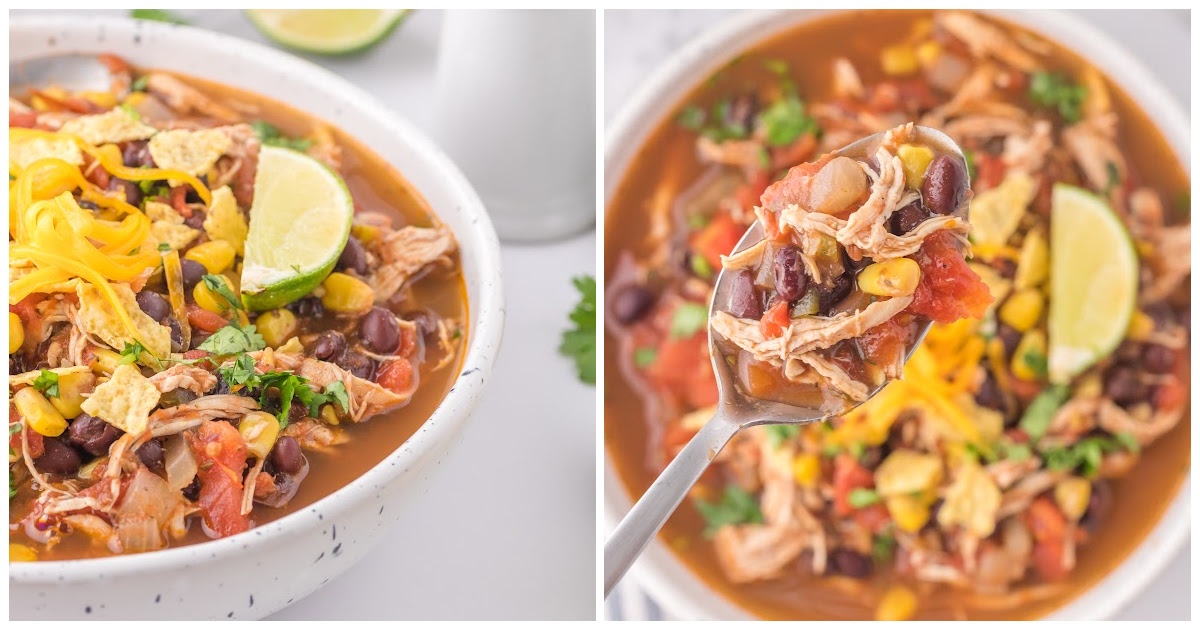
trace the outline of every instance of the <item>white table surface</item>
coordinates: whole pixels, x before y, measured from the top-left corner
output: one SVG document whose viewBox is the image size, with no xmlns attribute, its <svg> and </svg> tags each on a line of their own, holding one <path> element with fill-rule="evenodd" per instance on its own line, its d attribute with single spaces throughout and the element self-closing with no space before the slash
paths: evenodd
<svg viewBox="0 0 1200 630">
<path fill-rule="evenodd" d="M 604 114 L 606 122 L 612 119 L 642 81 L 680 45 L 728 15 L 728 11 L 673 11 L 605 11 L 604 16 Z M 1150 70 L 1180 102 L 1190 112 L 1190 16 L 1188 11 L 1079 11 L 1083 17 L 1102 30 L 1114 36 Z M 1115 618 L 1121 620 L 1184 620 L 1190 618 L 1189 602 L 1191 593 L 1190 570 L 1191 547 L 1190 542 L 1153 582 Z M 641 604 L 624 607 L 626 617 L 631 617 L 631 611 L 646 610 Z"/>
<path fill-rule="evenodd" d="M 460 447 L 438 467 L 434 489 L 406 508 L 407 514 L 394 524 L 393 533 L 356 566 L 315 593 L 270 617 L 279 620 L 328 619 L 595 619 L 596 431 L 595 389 L 577 381 L 572 363 L 556 354 L 560 334 L 578 297 L 569 279 L 580 274 L 595 274 L 595 231 L 554 244 L 501 247 L 506 285 L 507 323 L 493 378 Z M 441 14 L 435 11 L 417 11 L 386 41 L 363 56 L 346 59 L 307 57 L 368 91 L 421 128 L 429 126 Z M 263 43 L 269 43 L 236 11 L 176 11 L 192 24 Z M 125 15 L 125 11 L 91 11 L 96 14 Z"/>
</svg>

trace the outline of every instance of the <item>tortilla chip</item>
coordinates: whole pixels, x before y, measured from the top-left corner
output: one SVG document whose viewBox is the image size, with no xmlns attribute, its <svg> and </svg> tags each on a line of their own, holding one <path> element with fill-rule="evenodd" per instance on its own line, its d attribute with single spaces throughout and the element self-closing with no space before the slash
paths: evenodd
<svg viewBox="0 0 1200 630">
<path fill-rule="evenodd" d="M 44 158 L 57 158 L 76 166 L 83 164 L 83 157 L 81 151 L 74 141 L 65 137 L 50 140 L 43 138 L 27 138 L 17 141 L 10 142 L 9 152 L 10 156 L 10 164 L 14 164 L 20 169 L 24 169 L 37 160 Z"/>
<path fill-rule="evenodd" d="M 212 201 L 209 206 L 208 213 L 203 223 L 204 230 L 211 240 L 225 240 L 233 246 L 238 256 L 244 256 L 244 245 L 248 232 L 248 225 L 245 217 L 238 207 L 233 194 L 229 186 L 225 186 L 212 191 Z"/>
<path fill-rule="evenodd" d="M 226 132 L 216 129 L 205 129 L 194 131 L 179 129 L 160 132 L 153 136 L 149 142 L 148 146 L 157 168 L 177 170 L 196 176 L 207 173 L 221 156 L 231 147 L 232 141 Z M 181 182 L 169 181 L 170 186 L 178 186 Z"/>
<path fill-rule="evenodd" d="M 184 248 L 199 236 L 200 231 L 186 225 L 184 217 L 170 205 L 148 200 L 145 204 L 145 213 L 151 220 L 150 232 L 156 244 L 167 243 L 173 250 L 179 250 Z"/>
<path fill-rule="evenodd" d="M 82 330 L 101 340 L 117 351 L 123 350 L 126 343 L 132 343 L 136 340 L 128 334 L 117 313 L 113 312 L 113 307 L 100 290 L 89 283 L 77 288 L 80 306 L 77 317 L 77 323 Z M 124 309 L 128 312 L 142 342 L 148 351 L 156 357 L 160 358 L 168 356 L 171 350 L 170 329 L 153 320 L 141 310 L 136 301 L 135 295 L 128 285 L 119 283 L 110 283 Z"/>
<path fill-rule="evenodd" d="M 119 365 L 109 380 L 97 386 L 93 393 L 82 404 L 83 411 L 91 415 L 102 419 L 128 433 L 139 434 L 147 429 L 150 412 L 158 405 L 160 393 L 153 383 L 133 365 Z"/>
<path fill-rule="evenodd" d="M 99 146 L 105 144 L 147 139 L 157 133 L 157 129 L 142 122 L 133 116 L 125 108 L 116 108 L 103 114 L 83 116 L 69 120 L 62 125 L 61 132 L 78 136 L 91 145 Z"/>
</svg>

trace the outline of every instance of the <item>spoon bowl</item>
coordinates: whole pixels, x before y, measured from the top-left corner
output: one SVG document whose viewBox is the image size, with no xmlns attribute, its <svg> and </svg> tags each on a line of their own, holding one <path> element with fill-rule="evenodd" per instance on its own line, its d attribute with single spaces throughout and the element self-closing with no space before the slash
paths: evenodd
<svg viewBox="0 0 1200 630">
<path fill-rule="evenodd" d="M 832 416 L 847 413 L 865 401 L 848 405 L 834 413 L 819 408 L 794 405 L 751 397 L 741 390 L 732 365 L 720 344 L 721 338 L 710 324 L 708 328 L 710 354 L 716 376 L 719 400 L 715 414 L 684 447 L 618 525 L 606 542 L 604 551 L 605 597 L 610 592 L 676 508 L 707 467 L 736 433 L 747 427 L 778 424 L 801 425 L 827 420 Z M 955 156 L 964 165 L 964 189 L 970 190 L 969 173 L 965 166 L 965 157 L 956 143 L 942 132 L 928 127 L 914 126 L 914 140 L 934 148 L 938 153 Z M 708 310 L 709 322 L 714 312 L 729 304 L 733 275 L 723 269 L 717 278 Z M 836 151 L 832 155 L 871 156 L 885 136 L 885 131 L 861 139 Z M 763 227 L 756 221 L 743 235 L 731 253 L 742 252 L 764 239 Z M 906 360 L 923 340 L 933 322 L 926 320 L 906 350 Z M 969 198 L 965 198 L 955 214 L 965 220 L 969 212 Z M 867 401 L 884 388 L 889 381 L 885 381 L 868 393 Z"/>
<path fill-rule="evenodd" d="M 18 61 L 10 62 L 9 81 L 10 95 L 21 95 L 35 89 L 43 89 L 48 86 L 58 86 L 70 92 L 109 91 L 111 83 L 111 72 L 94 54 L 67 53 L 58 55 L 42 56 Z"/>
</svg>

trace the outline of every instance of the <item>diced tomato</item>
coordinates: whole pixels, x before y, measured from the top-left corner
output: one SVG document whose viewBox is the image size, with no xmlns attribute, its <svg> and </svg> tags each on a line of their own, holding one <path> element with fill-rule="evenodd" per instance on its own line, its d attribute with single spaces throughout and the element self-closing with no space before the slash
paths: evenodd
<svg viewBox="0 0 1200 630">
<path fill-rule="evenodd" d="M 10 304 L 10 312 L 16 313 L 22 321 L 27 326 L 38 318 L 36 307 L 37 304 L 46 298 L 46 294 L 42 293 L 32 293 L 15 304 Z"/>
<path fill-rule="evenodd" d="M 33 128 L 37 122 L 37 112 L 31 111 L 15 111 L 10 108 L 10 122 L 9 126 L 12 128 Z"/>
<path fill-rule="evenodd" d="M 849 504 L 849 497 L 852 490 L 859 488 L 871 488 L 873 484 L 873 473 L 863 466 L 853 457 L 844 453 L 837 456 L 834 462 L 833 484 L 834 496 L 834 511 L 837 516 L 844 517 L 852 515 L 855 511 L 854 507 Z"/>
<path fill-rule="evenodd" d="M 891 515 L 885 506 L 881 503 L 878 503 L 859 509 L 854 513 L 853 518 L 856 524 L 865 529 L 873 533 L 881 533 L 891 522 Z"/>
<path fill-rule="evenodd" d="M 414 327 L 405 326 L 400 328 L 399 342 L 396 354 L 410 359 L 414 355 L 416 348 L 416 331 Z"/>
<path fill-rule="evenodd" d="M 977 171 L 977 182 L 981 189 L 988 189 L 993 188 L 1001 183 L 1006 175 L 1007 167 L 1000 157 L 982 151 L 975 153 L 974 157 Z"/>
<path fill-rule="evenodd" d="M 1029 403 L 1043 391 L 1044 385 L 1038 382 L 1017 378 L 1010 373 L 1008 378 L 1009 384 L 1009 389 L 1022 405 Z"/>
<path fill-rule="evenodd" d="M 721 269 L 721 256 L 731 254 L 745 230 L 733 221 L 731 216 L 725 213 L 719 213 L 702 229 L 692 235 L 690 244 L 693 251 L 704 257 L 712 269 Z"/>
<path fill-rule="evenodd" d="M 1183 383 L 1177 380 L 1168 380 L 1154 389 L 1153 400 L 1155 408 L 1159 410 L 1169 410 L 1174 409 L 1183 404 L 1187 396 L 1186 388 Z M 1178 358 L 1175 361 L 1180 362 Z"/>
<path fill-rule="evenodd" d="M 789 145 L 772 150 L 772 166 L 777 169 L 788 168 L 806 161 L 811 158 L 817 147 L 816 137 L 811 133 L 806 133 Z M 766 188 L 765 182 L 762 189 Z"/>
<path fill-rule="evenodd" d="M 893 318 L 873 327 L 865 332 L 858 340 L 858 345 L 863 351 L 867 360 L 878 366 L 885 366 L 894 364 L 898 358 L 902 356 L 905 349 L 905 342 L 908 336 L 907 328 L 899 323 Z"/>
<path fill-rule="evenodd" d="M 193 327 L 206 332 L 212 333 L 227 325 L 229 321 L 217 314 L 202 308 L 194 303 L 188 303 L 186 308 L 189 324 Z"/>
<path fill-rule="evenodd" d="M 250 526 L 249 518 L 241 513 L 243 489 L 242 473 L 246 463 L 247 451 L 245 441 L 231 424 L 220 421 L 204 422 L 197 432 L 186 434 L 189 445 L 199 463 L 198 474 L 201 486 L 197 503 L 208 527 L 222 537 L 228 536 L 246 531 Z"/>
<path fill-rule="evenodd" d="M 790 321 L 788 313 L 788 302 L 780 301 L 769 308 L 760 321 L 760 328 L 764 337 L 770 339 L 779 337 L 789 325 Z"/>
<path fill-rule="evenodd" d="M 181 185 L 170 188 L 170 205 L 185 218 L 190 218 L 192 214 L 192 209 L 187 205 L 186 198 L 188 189 L 188 185 Z"/>
<path fill-rule="evenodd" d="M 1025 520 L 1035 540 L 1041 542 L 1056 540 L 1060 541 L 1065 537 L 1066 527 L 1066 518 L 1049 497 L 1042 496 L 1037 498 L 1033 501 L 1025 514 Z"/>
<path fill-rule="evenodd" d="M 381 365 L 376 375 L 376 382 L 386 389 L 399 394 L 407 393 L 411 390 L 414 378 L 414 371 L 412 363 L 408 359 L 398 358 L 389 361 Z"/>
<path fill-rule="evenodd" d="M 1069 571 L 1064 562 L 1064 542 L 1061 538 L 1053 541 L 1035 543 L 1032 553 L 1033 565 L 1042 579 L 1048 582 L 1060 581 L 1068 577 Z"/>
<path fill-rule="evenodd" d="M 42 435 L 26 427 L 22 429 L 26 436 L 25 439 L 28 445 L 28 451 L 31 458 L 36 459 L 40 457 L 44 454 L 44 443 Z M 21 431 L 10 435 L 10 448 L 13 452 L 20 453 L 22 448 L 22 440 Z M 17 413 L 13 405 L 10 404 L 10 416 L 14 421 L 17 417 Z"/>
<path fill-rule="evenodd" d="M 740 185 L 735 194 L 740 206 L 744 209 L 749 210 L 758 205 L 760 198 L 770 183 L 769 175 L 764 171 L 756 171 L 745 184 Z"/>
<path fill-rule="evenodd" d="M 715 378 L 707 347 L 707 340 L 705 335 L 698 333 L 687 339 L 677 339 L 667 338 L 659 345 L 654 362 L 646 368 L 647 377 L 659 387 L 666 390 L 692 407 L 698 408 L 716 404 L 718 397 Z"/>
<path fill-rule="evenodd" d="M 993 299 L 987 286 L 967 264 L 955 244 L 955 236 L 949 232 L 943 231 L 929 237 L 914 257 L 920 267 L 922 274 L 912 302 L 905 311 L 943 323 L 951 323 L 962 318 L 981 318 Z"/>
</svg>

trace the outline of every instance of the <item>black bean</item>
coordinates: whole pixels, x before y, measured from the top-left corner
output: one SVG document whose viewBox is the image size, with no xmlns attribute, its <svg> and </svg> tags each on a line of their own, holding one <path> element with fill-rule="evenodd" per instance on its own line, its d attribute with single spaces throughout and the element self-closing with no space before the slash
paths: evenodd
<svg viewBox="0 0 1200 630">
<path fill-rule="evenodd" d="M 287 308 L 299 317 L 310 318 L 319 318 L 323 316 L 324 308 L 320 299 L 314 296 L 307 296 L 288 305 Z"/>
<path fill-rule="evenodd" d="M 1012 280 L 1015 276 L 1017 266 L 1016 262 L 1008 258 L 997 258 L 993 264 L 994 267 L 1003 277 Z"/>
<path fill-rule="evenodd" d="M 921 191 L 924 205 L 934 213 L 944 215 L 952 214 L 962 203 L 965 190 L 965 171 L 961 162 L 957 159 L 949 155 L 940 155 L 931 162 L 926 172 Z"/>
<path fill-rule="evenodd" d="M 862 465 L 869 469 L 874 469 L 881 463 L 884 457 L 884 452 L 882 446 L 873 446 L 864 450 L 862 455 L 859 460 Z"/>
<path fill-rule="evenodd" d="M 153 168 L 156 165 L 148 148 L 148 142 L 143 140 L 134 140 L 126 143 L 122 152 L 123 163 L 127 166 L 135 168 L 144 166 Z"/>
<path fill-rule="evenodd" d="M 212 335 L 212 333 L 207 332 L 195 329 L 193 329 L 190 341 L 191 349 L 197 349 L 206 339 Z"/>
<path fill-rule="evenodd" d="M 294 474 L 300 471 L 303 465 L 303 457 L 300 446 L 297 440 L 290 436 L 283 436 L 277 440 L 269 456 L 276 469 L 285 474 Z"/>
<path fill-rule="evenodd" d="M 729 302 L 729 313 L 738 318 L 760 319 L 763 313 L 761 299 L 753 281 L 753 274 L 748 270 L 743 269 L 737 272 L 730 280 L 731 284 Z"/>
<path fill-rule="evenodd" d="M 1143 354 L 1142 363 L 1146 371 L 1155 374 L 1166 374 L 1171 373 L 1174 369 L 1176 361 L 1176 354 L 1174 350 L 1158 344 L 1149 344 L 1145 346 Z"/>
<path fill-rule="evenodd" d="M 359 277 L 365 277 L 368 272 L 368 257 L 364 246 L 356 237 L 350 236 L 335 267 L 338 271 L 353 270 Z"/>
<path fill-rule="evenodd" d="M 352 350 L 347 349 L 338 357 L 334 361 L 335 364 L 348 371 L 355 376 L 369 380 L 372 378 L 375 368 L 375 364 L 374 360 L 362 353 Z"/>
<path fill-rule="evenodd" d="M 437 332 L 436 315 L 430 311 L 426 310 L 411 311 L 402 315 L 403 320 L 413 323 L 419 336 L 425 337 L 429 337 Z"/>
<path fill-rule="evenodd" d="M 896 211 L 891 218 L 892 233 L 896 235 L 902 235 L 907 234 L 919 226 L 922 222 L 928 218 L 928 212 L 921 206 L 919 202 L 914 202 Z"/>
<path fill-rule="evenodd" d="M 182 330 L 177 319 L 173 317 L 168 317 L 167 324 L 170 330 L 170 335 L 172 352 L 182 352 L 186 351 L 183 342 Z"/>
<path fill-rule="evenodd" d="M 190 227 L 197 230 L 201 230 L 206 219 L 206 212 L 198 209 L 193 209 L 191 216 L 190 216 L 185 219 L 185 224 Z"/>
<path fill-rule="evenodd" d="M 774 259 L 774 280 L 776 294 L 784 301 L 791 302 L 799 298 L 805 291 L 808 279 L 803 266 L 799 248 L 794 245 L 788 244 L 779 248 Z"/>
<path fill-rule="evenodd" d="M 299 399 L 293 399 L 291 406 L 289 407 L 288 420 L 289 423 L 295 423 L 308 417 L 308 408 L 300 402 Z"/>
<path fill-rule="evenodd" d="M 1092 485 L 1088 505 L 1080 520 L 1080 524 L 1088 533 L 1093 533 L 1098 529 L 1110 512 L 1113 502 L 1113 492 L 1110 483 L 1105 480 L 1096 480 Z"/>
<path fill-rule="evenodd" d="M 191 501 L 198 501 L 201 485 L 199 477 L 195 477 L 189 485 L 183 488 L 182 493 L 184 497 Z"/>
<path fill-rule="evenodd" d="M 343 334 L 335 330 L 327 330 L 320 333 L 310 348 L 311 355 L 319 360 L 330 361 L 341 355 L 346 346 L 345 338 Z"/>
<path fill-rule="evenodd" d="M 107 187 L 108 191 L 122 191 L 124 195 L 124 201 L 131 205 L 136 207 L 140 206 L 143 200 L 143 193 L 137 183 L 115 177 L 111 177 Z"/>
<path fill-rule="evenodd" d="M 105 421 L 85 413 L 81 414 L 71 422 L 68 432 L 69 441 L 94 456 L 102 456 L 107 454 L 112 443 L 116 441 L 123 432 Z"/>
<path fill-rule="evenodd" d="M 999 324 L 997 330 L 997 334 L 1003 345 L 1006 356 L 1011 357 L 1015 351 L 1022 337 L 1021 333 L 1014 328 L 1006 324 Z"/>
<path fill-rule="evenodd" d="M 377 306 L 368 311 L 359 324 L 359 331 L 361 342 L 367 349 L 379 354 L 392 354 L 397 350 L 399 343 L 399 325 L 394 314 L 386 308 Z"/>
<path fill-rule="evenodd" d="M 870 557 L 847 548 L 837 548 L 830 555 L 830 563 L 833 569 L 839 573 L 854 578 L 866 578 L 873 570 L 873 562 Z"/>
<path fill-rule="evenodd" d="M 1134 368 L 1123 365 L 1119 365 L 1111 369 L 1105 383 L 1104 390 L 1106 396 L 1119 405 L 1129 405 L 1144 400 L 1146 396 L 1146 387 L 1141 382 Z"/>
<path fill-rule="evenodd" d="M 137 449 L 136 454 L 141 462 L 149 469 L 154 472 L 163 472 L 165 469 L 165 463 L 164 459 L 165 453 L 161 442 L 157 439 L 151 439 Z"/>
<path fill-rule="evenodd" d="M 1157 328 L 1167 328 L 1172 326 L 1177 323 L 1178 315 L 1174 309 L 1164 302 L 1154 302 L 1143 307 L 1144 312 L 1154 321 Z"/>
<path fill-rule="evenodd" d="M 180 263 L 181 264 L 182 276 L 185 292 L 190 296 L 195 285 L 201 281 L 204 275 L 208 273 L 204 265 L 196 261 L 185 258 L 181 258 Z"/>
<path fill-rule="evenodd" d="M 655 301 L 655 297 L 651 291 L 639 285 L 634 284 L 622 288 L 616 291 L 612 303 L 612 313 L 619 324 L 628 325 L 640 319 L 650 311 Z"/>
<path fill-rule="evenodd" d="M 80 455 L 63 437 L 43 438 L 44 454 L 34 461 L 36 468 L 42 472 L 66 475 L 74 475 L 80 468 L 83 462 Z"/>
<path fill-rule="evenodd" d="M 849 295 L 854 283 L 849 274 L 844 274 L 833 279 L 830 283 L 818 285 L 818 303 L 820 306 L 820 311 L 822 315 L 829 315 L 837 305 Z"/>
<path fill-rule="evenodd" d="M 747 136 L 754 126 L 754 120 L 759 110 L 758 96 L 752 92 L 737 96 L 730 101 L 729 105 L 724 111 L 724 122 L 727 128 L 739 129 Z"/>
<path fill-rule="evenodd" d="M 161 322 L 172 313 L 168 300 L 159 294 L 148 290 L 141 290 L 136 295 L 136 301 L 143 312 L 156 322 Z"/>
</svg>

